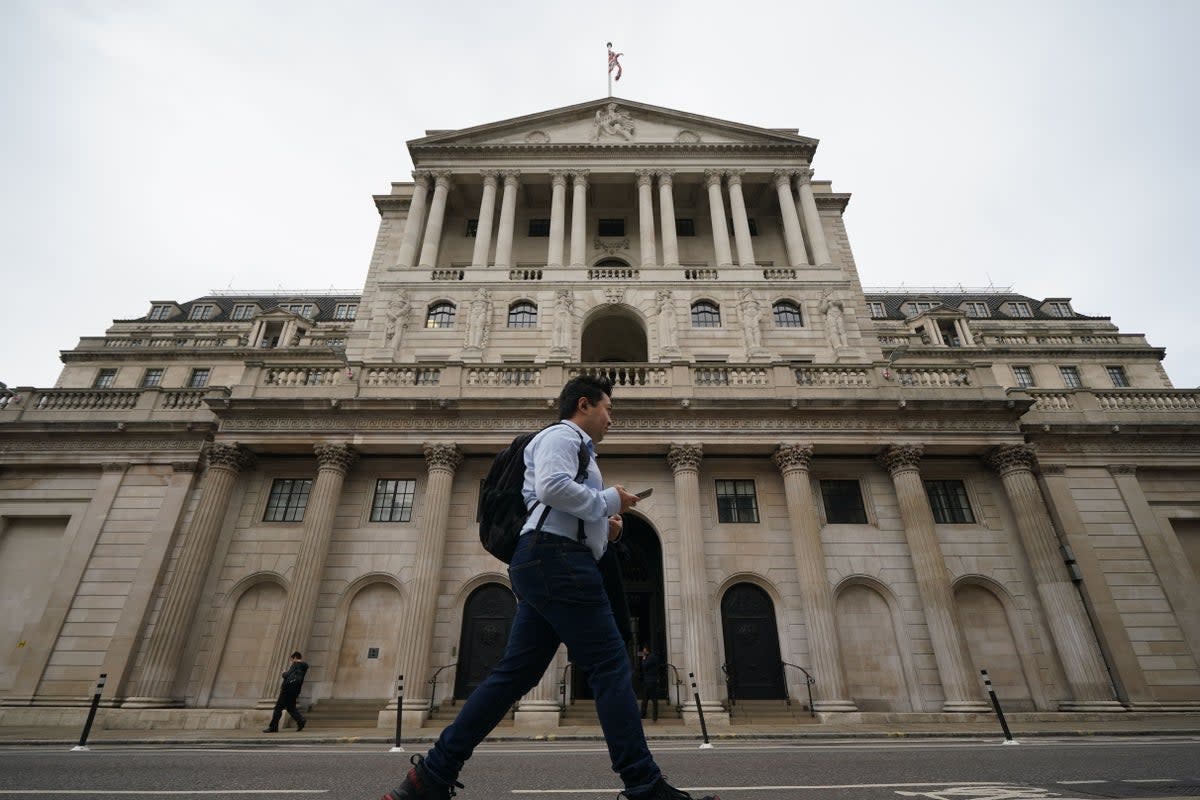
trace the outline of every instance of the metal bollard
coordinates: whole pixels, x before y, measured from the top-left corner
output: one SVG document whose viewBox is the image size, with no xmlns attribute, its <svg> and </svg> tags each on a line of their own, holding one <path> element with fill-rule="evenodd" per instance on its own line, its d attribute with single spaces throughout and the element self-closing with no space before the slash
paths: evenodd
<svg viewBox="0 0 1200 800">
<path fill-rule="evenodd" d="M 100 700 L 105 683 L 107 675 L 106 673 L 101 673 L 97 682 L 95 692 L 92 699 L 91 704 L 78 744 L 71 749 L 73 752 L 78 751 L 88 751 L 87 742 L 88 737 L 98 710 Z"/>
<path fill-rule="evenodd" d="M 398 675 L 398 688 L 397 713 L 394 744 L 388 752 L 406 752 L 401 745 L 403 704 L 403 689 L 404 675 Z"/>
<path fill-rule="evenodd" d="M 712 749 L 713 745 L 710 743 L 704 715 L 693 672 L 689 672 L 689 677 L 693 691 L 694 699 L 699 717 L 703 739 L 703 743 L 700 745 L 700 749 Z"/>
<path fill-rule="evenodd" d="M 982 676 L 993 707 L 996 713 L 1006 738 L 1003 744 L 1008 745 L 1014 745 L 1019 743 L 1013 737 L 1005 718 L 999 701 L 986 670 L 980 670 Z"/>
</svg>

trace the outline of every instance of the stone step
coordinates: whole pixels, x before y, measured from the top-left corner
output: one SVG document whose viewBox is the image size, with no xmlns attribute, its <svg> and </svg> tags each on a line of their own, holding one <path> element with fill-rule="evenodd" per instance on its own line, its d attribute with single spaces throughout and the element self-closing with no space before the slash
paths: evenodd
<svg viewBox="0 0 1200 800">
<path fill-rule="evenodd" d="M 307 726 L 314 728 L 373 727 L 377 724 L 379 712 L 384 709 L 389 701 L 378 699 L 347 699 L 327 698 L 315 702 L 306 712 Z"/>
</svg>

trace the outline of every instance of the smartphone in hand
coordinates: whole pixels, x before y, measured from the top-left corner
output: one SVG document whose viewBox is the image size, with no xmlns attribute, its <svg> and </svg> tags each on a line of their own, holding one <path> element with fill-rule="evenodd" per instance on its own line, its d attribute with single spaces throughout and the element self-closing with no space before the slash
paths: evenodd
<svg viewBox="0 0 1200 800">
<path fill-rule="evenodd" d="M 649 497 L 653 492 L 652 487 L 635 494 L 635 496 L 640 499 L 645 499 Z"/>
</svg>

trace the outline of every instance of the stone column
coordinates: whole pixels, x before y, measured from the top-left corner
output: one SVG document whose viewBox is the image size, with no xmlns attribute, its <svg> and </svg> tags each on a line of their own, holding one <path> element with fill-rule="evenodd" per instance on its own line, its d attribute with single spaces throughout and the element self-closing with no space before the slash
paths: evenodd
<svg viewBox="0 0 1200 800">
<path fill-rule="evenodd" d="M 450 187 L 450 173 L 446 171 L 439 171 L 434 173 L 435 177 L 435 188 L 424 236 L 420 255 L 419 264 L 422 268 L 436 268 L 448 192 Z"/>
<path fill-rule="evenodd" d="M 739 265 L 745 267 L 755 267 L 755 260 L 752 245 L 747 212 L 745 206 L 742 190 L 742 170 L 734 170 L 727 173 L 726 180 L 728 187 Z"/>
<path fill-rule="evenodd" d="M 414 170 L 412 174 L 415 186 L 397 260 L 397 267 L 413 267 L 417 247 L 424 224 L 429 178 L 432 173 L 428 170 Z"/>
<path fill-rule="evenodd" d="M 679 261 L 675 214 L 673 199 L 673 170 L 660 170 L 656 173 L 658 178 L 660 212 L 663 247 L 663 267 L 679 267 Z"/>
<path fill-rule="evenodd" d="M 573 194 L 570 251 L 571 267 L 584 267 L 586 262 L 587 245 L 586 240 L 586 214 L 586 198 L 589 170 L 577 170 L 570 173 L 573 179 Z"/>
<path fill-rule="evenodd" d="M 547 263 L 549 267 L 561 267 L 563 263 L 565 224 L 565 193 L 567 176 L 565 172 L 556 170 L 550 172 L 552 187 L 552 201 Z"/>
<path fill-rule="evenodd" d="M 657 266 L 653 204 L 652 185 L 654 171 L 647 169 L 636 170 L 638 199 L 641 264 L 643 268 L 652 268 Z"/>
<path fill-rule="evenodd" d="M 178 670 L 216 544 L 238 474 L 252 463 L 251 456 L 236 445 L 216 443 L 209 446 L 207 452 L 207 468 L 201 482 L 200 497 L 193 515 L 153 630 L 147 643 L 139 678 L 131 687 L 125 706 L 149 707 L 180 704 L 181 700 L 172 696 Z"/>
<path fill-rule="evenodd" d="M 400 642 L 399 673 L 405 676 L 404 722 L 419 725 L 427 716 L 429 701 L 428 694 L 429 664 L 433 627 L 437 610 L 451 493 L 455 472 L 462 459 L 462 453 L 451 443 L 432 442 L 423 445 L 428 471 L 424 513 L 412 567 L 412 576 L 405 588 L 405 594 L 411 600 L 400 622 Z"/>
<path fill-rule="evenodd" d="M 1058 538 L 1033 472 L 1037 458 L 1027 445 L 1009 445 L 994 449 L 986 457 L 987 464 L 999 474 L 1014 515 L 1019 533 L 1033 576 L 1045 619 L 1050 631 L 1068 682 L 1072 699 L 1061 704 L 1062 710 L 1125 710 L 1115 697 L 1105 665 L 1081 599 L 1071 580 L 1059 550 Z"/>
<path fill-rule="evenodd" d="M 924 613 L 945 697 L 943 712 L 966 712 L 987 711 L 991 708 L 982 698 L 981 682 L 976 675 L 957 626 L 953 593 L 936 534 L 934 521 L 918 468 L 923 451 L 920 445 L 892 445 L 878 459 L 891 475 L 895 488 Z"/>
<path fill-rule="evenodd" d="M 816 204 L 811 184 L 813 169 L 804 169 L 797 172 L 796 182 L 797 190 L 799 196 L 805 230 L 809 240 L 815 264 L 819 266 L 830 265 L 831 261 L 820 216 Z"/>
<path fill-rule="evenodd" d="M 779 169 L 774 171 L 773 175 L 779 201 L 785 236 L 785 241 L 790 267 L 808 266 L 808 260 L 796 206 L 792 193 L 791 180 L 796 171 Z"/>
<path fill-rule="evenodd" d="M 698 444 L 671 444 L 666 458 L 674 474 L 680 541 L 680 595 L 683 624 L 683 646 L 686 662 L 681 666 L 683 673 L 693 672 L 708 724 L 728 724 L 728 716 L 719 701 L 720 693 L 715 655 L 716 643 L 710 624 L 710 602 L 704 548 L 703 532 L 700 516 L 699 467 L 702 457 L 702 447 Z M 688 724 L 699 725 L 694 698 L 685 703 L 684 719 Z"/>
<path fill-rule="evenodd" d="M 491 172 L 483 172 L 483 193 L 478 215 L 476 234 L 472 258 L 472 267 L 486 267 L 488 263 L 488 256 L 491 244 L 493 216 L 494 216 L 497 184 L 496 174 Z"/>
<path fill-rule="evenodd" d="M 856 712 L 857 707 L 849 695 L 838 643 L 833 594 L 826 572 L 821 533 L 821 526 L 810 481 L 809 469 L 813 450 L 811 446 L 784 444 L 777 449 L 772 458 L 783 477 L 792 533 L 793 550 L 805 618 L 813 672 L 816 682 L 813 686 L 815 711 Z"/>
<path fill-rule="evenodd" d="M 279 629 L 263 685 L 263 704 L 274 702 L 279 690 L 279 673 L 286 669 L 291 652 L 306 650 L 316 611 L 320 585 L 344 478 L 357 458 L 354 449 L 342 444 L 315 444 L 314 449 L 318 463 L 318 470 L 303 518 L 303 533 L 296 560 L 291 573 Z"/>
<path fill-rule="evenodd" d="M 542 678 L 536 686 L 520 699 L 514 718 L 514 726 L 518 731 L 535 732 L 552 731 L 558 727 L 560 718 L 559 671 L 555 669 L 556 659 L 552 659 Z"/>
<path fill-rule="evenodd" d="M 516 204 L 516 195 L 519 184 L 520 171 L 515 170 L 507 170 L 500 173 L 504 181 L 504 185 L 498 229 L 495 256 L 495 267 L 509 269 L 512 265 L 512 246 L 514 233 Z"/>
<path fill-rule="evenodd" d="M 705 171 L 705 180 L 708 192 L 711 222 L 717 265 L 721 267 L 732 266 L 732 257 L 725 212 L 724 201 L 721 188 L 722 178 L 722 171 L 709 169 Z"/>
</svg>

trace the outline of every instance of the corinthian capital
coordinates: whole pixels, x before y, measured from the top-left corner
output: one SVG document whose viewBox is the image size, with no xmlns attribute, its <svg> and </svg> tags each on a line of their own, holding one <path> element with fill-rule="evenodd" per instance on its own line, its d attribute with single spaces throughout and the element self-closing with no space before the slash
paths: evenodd
<svg viewBox="0 0 1200 800">
<path fill-rule="evenodd" d="M 451 184 L 451 172 L 448 170 L 437 170 L 432 173 L 435 179 L 436 186 L 441 187 L 449 188 Z"/>
<path fill-rule="evenodd" d="M 795 174 L 799 186 L 800 185 L 809 184 L 814 175 L 814 171 L 808 168 L 797 170 Z"/>
<path fill-rule="evenodd" d="M 463 457 L 457 446 L 451 443 L 430 442 L 423 445 L 423 451 L 429 471 L 441 470 L 453 473 L 461 462 Z"/>
<path fill-rule="evenodd" d="M 698 470 L 702 457 L 702 446 L 698 444 L 672 444 L 668 450 L 667 459 L 670 466 L 674 472 L 689 470 Z"/>
<path fill-rule="evenodd" d="M 814 447 L 810 445 L 786 444 L 780 446 L 773 454 L 772 458 L 780 472 L 785 474 L 795 470 L 809 470 Z"/>
<path fill-rule="evenodd" d="M 253 456 L 236 444 L 213 443 L 208 446 L 205 455 L 208 467 L 222 468 L 238 472 L 250 466 L 253 462 Z"/>
<path fill-rule="evenodd" d="M 565 187 L 567 182 L 567 172 L 563 170 L 550 170 L 549 174 L 551 178 L 551 182 L 553 186 L 561 186 Z"/>
<path fill-rule="evenodd" d="M 314 446 L 314 452 L 317 458 L 319 469 L 333 469 L 345 474 L 357 459 L 357 454 L 351 447 L 341 444 L 335 444 L 319 443 Z"/>
<path fill-rule="evenodd" d="M 1011 472 L 1020 470 L 1031 471 L 1037 466 L 1036 454 L 1032 448 L 1024 444 L 999 446 L 985 454 L 985 463 L 992 469 L 1002 476 Z"/>
<path fill-rule="evenodd" d="M 715 186 L 719 187 L 723 176 L 723 171 L 716 169 L 706 169 L 704 172 L 706 186 L 710 187 Z"/>
<path fill-rule="evenodd" d="M 430 179 L 434 174 L 432 170 L 426 169 L 415 169 L 412 171 L 412 175 L 414 182 L 427 186 Z"/>
<path fill-rule="evenodd" d="M 665 185 L 670 187 L 673 183 L 673 176 L 675 173 L 675 169 L 660 169 L 655 171 L 660 186 Z"/>
<path fill-rule="evenodd" d="M 639 169 L 635 171 L 638 186 L 651 186 L 654 174 L 654 171 L 649 169 Z"/>
<path fill-rule="evenodd" d="M 793 169 L 777 169 L 773 171 L 773 178 L 776 188 L 786 186 L 790 188 L 790 183 L 792 179 L 798 172 Z"/>
<path fill-rule="evenodd" d="M 730 170 L 726 171 L 726 181 L 727 185 L 732 186 L 736 185 L 740 186 L 742 182 L 742 177 L 744 170 L 736 169 L 738 170 Z"/>
<path fill-rule="evenodd" d="M 497 172 L 494 170 L 481 170 L 480 173 L 482 177 L 483 184 L 495 186 L 497 182 Z"/>
<path fill-rule="evenodd" d="M 575 185 L 581 185 L 585 187 L 587 186 L 589 175 L 590 177 L 590 169 L 579 169 L 577 170 L 572 170 L 570 173 L 574 181 Z"/>
<path fill-rule="evenodd" d="M 923 446 L 916 444 L 889 445 L 878 457 L 879 463 L 893 475 L 906 470 L 917 470 L 923 453 Z"/>
</svg>

